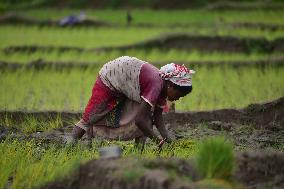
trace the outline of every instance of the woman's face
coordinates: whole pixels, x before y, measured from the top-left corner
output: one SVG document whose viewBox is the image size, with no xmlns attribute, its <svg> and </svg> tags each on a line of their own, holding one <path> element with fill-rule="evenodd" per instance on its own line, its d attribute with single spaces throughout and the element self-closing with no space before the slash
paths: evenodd
<svg viewBox="0 0 284 189">
<path fill-rule="evenodd" d="M 182 97 L 185 96 L 182 92 L 174 88 L 173 85 L 168 85 L 167 90 L 167 96 L 169 101 L 173 101 L 180 100 L 178 99 Z"/>
</svg>

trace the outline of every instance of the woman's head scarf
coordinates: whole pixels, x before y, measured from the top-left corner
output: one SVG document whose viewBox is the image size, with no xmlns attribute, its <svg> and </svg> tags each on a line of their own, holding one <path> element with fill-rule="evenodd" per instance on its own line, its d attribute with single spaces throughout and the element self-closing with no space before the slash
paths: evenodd
<svg viewBox="0 0 284 189">
<path fill-rule="evenodd" d="M 194 70 L 191 70 L 187 68 L 183 65 L 179 65 L 174 63 L 170 63 L 160 68 L 160 75 L 163 79 L 168 80 L 172 82 L 177 85 L 182 86 L 192 86 L 191 77 L 195 72 Z"/>
</svg>

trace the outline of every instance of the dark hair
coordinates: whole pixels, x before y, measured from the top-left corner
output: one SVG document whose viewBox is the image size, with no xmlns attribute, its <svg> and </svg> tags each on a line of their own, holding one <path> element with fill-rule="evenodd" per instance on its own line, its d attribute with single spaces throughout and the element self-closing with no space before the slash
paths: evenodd
<svg viewBox="0 0 284 189">
<path fill-rule="evenodd" d="M 173 88 L 177 90 L 178 90 L 184 94 L 184 96 L 191 92 L 192 90 L 192 86 L 180 86 L 176 84 L 172 83 L 173 84 Z"/>
</svg>

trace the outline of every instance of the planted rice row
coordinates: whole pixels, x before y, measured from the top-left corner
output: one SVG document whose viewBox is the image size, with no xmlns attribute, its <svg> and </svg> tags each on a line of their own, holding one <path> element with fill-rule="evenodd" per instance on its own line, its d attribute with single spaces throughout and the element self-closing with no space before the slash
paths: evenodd
<svg viewBox="0 0 284 189">
<path fill-rule="evenodd" d="M 88 48 L 111 47 L 128 45 L 159 37 L 166 34 L 179 33 L 185 33 L 190 35 L 221 36 L 251 37 L 262 37 L 271 40 L 279 38 L 284 36 L 284 30 L 269 31 L 269 30 L 254 29 L 214 27 L 192 27 L 184 29 L 185 28 L 143 28 L 135 27 L 93 28 L 84 27 L 80 28 L 65 28 L 43 27 L 44 28 L 33 26 L 0 26 L 0 48 L 6 48 L 12 46 L 27 46 L 31 45 L 40 46 L 54 46 L 73 47 Z"/>
<path fill-rule="evenodd" d="M 224 108 L 241 108 L 249 104 L 271 100 L 281 97 L 284 93 L 284 67 L 268 67 L 264 68 L 256 67 L 244 67 L 236 68 L 228 66 L 217 66 L 213 67 L 201 66 L 194 66 L 196 73 L 193 78 L 193 89 L 192 93 L 176 102 L 177 110 L 208 110 Z M 14 71 L 2 71 L 0 78 L 0 84 L 3 89 L 0 94 L 0 108 L 3 110 L 38 110 L 79 111 L 83 111 L 91 94 L 91 89 L 99 71 L 100 67 L 95 69 L 91 68 L 83 70 L 77 69 L 65 70 L 57 71 L 50 69 L 41 70 L 25 69 Z"/>
<path fill-rule="evenodd" d="M 161 10 L 133 9 L 131 11 L 133 18 L 133 24 L 145 23 L 158 25 L 163 26 L 163 25 L 180 24 L 200 24 L 207 25 L 235 23 L 245 22 L 250 23 L 258 23 L 279 24 L 283 24 L 284 15 L 282 10 L 258 10 L 260 9 L 246 11 L 230 10 L 217 11 L 197 10 L 170 10 L 172 11 L 165 10 Z M 94 18 L 116 24 L 126 24 L 126 10 L 112 10 L 108 9 L 102 10 L 93 10 L 84 10 L 84 11 L 89 18 Z M 55 9 L 35 9 L 31 10 L 20 11 L 22 14 L 36 18 L 44 20 L 49 19 L 59 19 L 65 16 L 70 15 L 78 14 L 83 10 L 69 9 L 64 9 L 59 11 Z"/>
<path fill-rule="evenodd" d="M 40 59 L 44 61 L 50 62 L 54 62 L 79 63 L 87 63 L 100 65 L 118 57 L 126 55 L 131 56 L 138 57 L 143 60 L 147 61 L 151 63 L 168 62 L 201 62 L 220 62 L 243 61 L 268 61 L 274 58 L 280 57 L 282 55 L 279 53 L 267 54 L 257 53 L 253 53 L 249 54 L 241 53 L 215 52 L 209 53 L 197 51 L 175 50 L 177 49 L 166 50 L 154 49 L 149 50 L 133 50 L 121 51 L 115 50 L 107 52 L 97 52 L 85 51 L 81 52 L 75 51 L 68 51 L 62 52 L 58 50 L 46 51 L 37 51 L 33 53 L 25 53 L 20 52 L 7 54 L 3 52 L 0 52 L 0 61 L 18 63 L 24 64 L 39 60 Z"/>
</svg>

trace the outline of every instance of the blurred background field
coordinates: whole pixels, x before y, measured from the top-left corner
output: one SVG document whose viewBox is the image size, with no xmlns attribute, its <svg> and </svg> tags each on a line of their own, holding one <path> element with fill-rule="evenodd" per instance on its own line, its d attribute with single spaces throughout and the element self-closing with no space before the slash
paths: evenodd
<svg viewBox="0 0 284 189">
<path fill-rule="evenodd" d="M 280 0 L 259 1 L 255 0 L 243 1 L 194 0 L 190 1 L 182 0 L 108 0 L 95 1 L 83 0 L 56 1 L 38 0 L 27 1 L 21 0 L 0 0 L 0 111 L 35 111 L 82 112 L 91 94 L 92 87 L 103 64 L 120 56 L 134 56 L 153 64 L 157 67 L 173 62 L 183 64 L 197 71 L 193 78 L 193 92 L 175 103 L 177 111 L 203 111 L 227 108 L 243 108 L 250 104 L 270 101 L 284 96 L 284 2 Z M 131 142 L 101 142 L 94 140 L 92 151 L 81 143 L 74 146 L 52 144 L 31 140 L 15 140 L 8 138 L 0 142 L 0 188 L 34 188 L 61 177 L 78 167 L 79 163 L 98 157 L 98 147 L 117 143 L 124 149 L 124 157 L 141 155 Z M 16 122 L 8 117 L 0 121 L 1 129 L 5 126 L 28 134 L 56 129 L 64 126 L 60 116 L 43 124 L 35 117 L 28 117 L 14 128 Z M 199 123 L 194 130 L 189 130 L 182 139 L 174 142 L 175 151 L 170 144 L 162 153 L 161 157 L 191 158 L 196 151 L 196 141 L 191 138 L 197 128 L 208 128 L 207 124 Z M 84 14 L 84 20 L 75 24 L 59 25 L 63 17 Z M 158 156 L 153 150 L 156 145 L 149 143 L 143 157 L 152 158 Z M 253 128 L 249 125 L 240 128 L 236 135 L 252 132 Z M 283 144 L 272 144 L 268 147 L 283 150 Z M 239 148 L 254 148 L 239 142 Z M 69 120 L 71 124 L 79 120 Z M 239 137 L 241 142 L 247 139 Z"/>
<path fill-rule="evenodd" d="M 48 69 L 39 70 L 31 69 L 21 69 L 12 72 L 10 71 L 2 72 L 0 84 L 5 90 L 0 96 L 0 106 L 5 110 L 26 110 L 30 111 L 35 110 L 45 111 L 49 110 L 64 111 L 83 111 L 86 104 L 91 94 L 91 90 L 98 73 L 98 69 L 94 68 L 84 69 L 76 69 L 56 71 Z M 241 108 L 246 106 L 253 102 L 259 102 L 280 97 L 283 95 L 284 68 L 269 67 L 265 68 L 251 66 L 236 68 L 229 66 L 212 66 L 214 67 L 197 66 L 193 67 L 199 72 L 194 77 L 193 93 L 177 101 L 177 110 L 209 110 L 225 108 Z M 16 87 L 10 87 L 16 85 Z"/>
<path fill-rule="evenodd" d="M 278 98 L 284 95 L 283 64 L 282 47 L 284 35 L 284 15 L 282 10 L 275 9 L 269 10 L 264 9 L 242 10 L 210 10 L 202 8 L 179 10 L 157 10 L 132 8 L 124 9 L 88 9 L 84 10 L 66 8 L 59 11 L 51 7 L 43 10 L 40 6 L 35 9 L 17 9 L 16 15 L 25 16 L 38 20 L 50 20 L 57 21 L 65 16 L 79 14 L 84 11 L 86 18 L 103 21 L 111 25 L 105 26 L 95 26 L 81 25 L 61 27 L 57 24 L 52 26 L 36 24 L 29 25 L 24 22 L 16 23 L 1 23 L 0 28 L 0 62 L 2 66 L 1 75 L 1 85 L 5 90 L 1 91 L 0 102 L 2 110 L 35 110 L 82 111 L 90 95 L 90 90 L 101 66 L 112 59 L 125 55 L 134 56 L 153 64 L 158 67 L 171 62 L 181 63 L 194 68 L 197 72 L 193 79 L 194 87 L 193 93 L 177 102 L 177 110 L 209 110 L 223 108 L 240 108 L 252 103 L 261 102 Z M 203 46 L 190 46 L 190 40 L 183 43 L 189 43 L 190 49 L 174 43 L 182 44 L 182 38 L 177 42 L 173 39 L 163 38 L 171 35 L 180 36 L 192 36 L 198 40 L 205 36 L 213 38 L 213 48 L 208 49 L 204 40 L 200 42 Z M 56 65 L 64 64 L 66 69 L 57 70 L 56 66 L 40 70 L 23 67 L 30 64 L 40 63 Z M 222 43 L 214 51 L 214 47 L 225 38 L 230 43 L 231 36 L 235 39 L 237 44 L 232 44 L 232 49 L 224 47 L 222 50 Z M 163 41 L 172 40 L 167 48 L 158 45 L 146 46 L 152 40 Z M 129 10 L 132 18 L 132 22 L 127 24 L 126 14 Z M 20 66 L 20 69 L 6 69 L 8 64 Z M 240 49 L 238 45 L 245 45 L 247 50 Z M 10 13 L 14 10 L 5 10 L 3 15 Z M 142 44 L 137 49 L 134 44 Z M 111 50 L 99 50 L 102 48 L 108 48 Z M 259 40 L 250 42 L 251 38 Z M 84 69 L 80 69 L 80 65 L 84 65 Z M 70 63 L 73 69 L 67 67 Z M 245 38 L 241 44 L 237 43 Z M 259 61 L 264 64 L 258 66 Z M 127 47 L 125 50 L 120 47 Z"/>
</svg>

